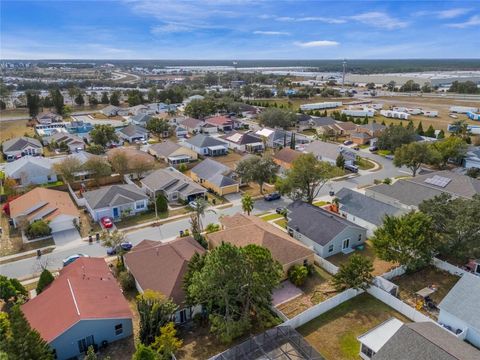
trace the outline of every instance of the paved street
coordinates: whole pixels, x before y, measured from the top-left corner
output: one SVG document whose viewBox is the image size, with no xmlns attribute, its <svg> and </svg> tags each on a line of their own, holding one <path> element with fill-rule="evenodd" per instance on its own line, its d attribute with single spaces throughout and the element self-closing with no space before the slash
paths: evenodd
<svg viewBox="0 0 480 360">
<path fill-rule="evenodd" d="M 62 267 L 62 259 L 77 253 L 82 253 L 91 256 L 106 256 L 106 250 L 98 243 L 89 244 L 79 239 L 66 243 L 62 241 L 62 245 L 58 246 L 51 254 L 45 255 L 39 260 L 34 257 L 5 264 L 0 266 L 0 274 L 10 277 L 24 278 L 41 270 L 40 262 L 47 265 L 49 269 L 56 270 Z M 326 184 L 320 191 L 318 197 L 323 197 L 328 196 L 330 190 L 337 192 L 343 187 L 353 188 L 373 183 L 374 179 L 383 179 L 387 177 L 392 177 L 409 174 L 408 172 L 394 167 L 392 161 L 377 155 L 368 153 L 363 151 L 361 156 L 368 157 L 382 165 L 382 169 L 375 172 L 367 172 L 363 175 L 357 175 L 345 180 L 339 181 L 332 181 Z M 127 239 L 135 245 L 144 239 L 148 239 L 156 241 L 168 241 L 178 236 L 180 231 L 189 228 L 189 219 L 185 218 L 155 227 L 148 227 L 133 231 L 127 234 Z M 223 215 L 231 215 L 241 211 L 240 199 L 237 197 L 233 202 L 234 206 L 214 212 L 207 212 L 203 221 L 204 226 L 209 223 L 213 223 L 218 222 L 219 217 Z M 261 213 L 267 211 L 274 211 L 275 207 L 286 206 L 292 201 L 283 197 L 281 200 L 270 202 L 259 200 L 255 202 L 254 214 Z"/>
</svg>

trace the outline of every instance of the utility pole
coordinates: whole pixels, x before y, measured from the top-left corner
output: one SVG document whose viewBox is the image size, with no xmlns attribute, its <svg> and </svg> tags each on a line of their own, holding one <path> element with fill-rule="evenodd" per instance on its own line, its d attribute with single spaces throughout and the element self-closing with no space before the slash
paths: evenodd
<svg viewBox="0 0 480 360">
<path fill-rule="evenodd" d="M 344 88 L 345 80 L 346 71 L 346 67 L 347 63 L 345 59 L 344 58 L 342 65 L 343 69 L 342 76 L 342 89 Z"/>
</svg>

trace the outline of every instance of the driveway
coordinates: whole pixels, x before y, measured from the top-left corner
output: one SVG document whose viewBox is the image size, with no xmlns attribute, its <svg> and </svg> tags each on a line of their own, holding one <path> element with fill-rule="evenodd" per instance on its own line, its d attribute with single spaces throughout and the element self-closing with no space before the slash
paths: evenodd
<svg viewBox="0 0 480 360">
<path fill-rule="evenodd" d="M 77 240 L 81 239 L 81 237 L 76 228 L 62 231 L 55 233 L 52 235 L 55 243 L 57 246 L 61 246 Z"/>
</svg>

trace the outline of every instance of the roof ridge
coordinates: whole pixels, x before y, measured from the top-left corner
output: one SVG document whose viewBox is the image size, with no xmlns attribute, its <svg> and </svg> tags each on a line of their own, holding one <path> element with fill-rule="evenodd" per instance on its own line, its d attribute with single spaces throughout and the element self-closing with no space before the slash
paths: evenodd
<svg viewBox="0 0 480 360">
<path fill-rule="evenodd" d="M 432 344 L 445 353 L 450 355 L 456 359 L 460 360 L 462 359 L 458 357 L 445 349 L 438 344 L 434 342 L 425 336 L 424 335 L 424 334 L 417 331 L 416 329 L 409 326 L 407 327 L 423 338 L 427 341 Z M 449 331 L 444 329 L 441 326 L 436 323 L 432 322 L 435 326 L 437 326 L 444 331 Z M 418 323 L 414 323 L 412 324 L 416 324 Z M 452 334 L 451 334 L 452 336 L 454 335 Z"/>
<path fill-rule="evenodd" d="M 67 276 L 67 280 L 66 278 L 70 291 L 70 292 L 72 296 L 73 301 L 77 312 L 77 315 L 80 316 L 80 312 L 76 299 L 71 283 L 69 278 Z"/>
</svg>

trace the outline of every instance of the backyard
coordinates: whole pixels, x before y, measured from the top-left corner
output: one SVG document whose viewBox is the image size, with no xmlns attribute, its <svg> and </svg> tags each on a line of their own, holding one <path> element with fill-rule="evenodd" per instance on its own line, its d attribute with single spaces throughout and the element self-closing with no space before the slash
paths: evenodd
<svg viewBox="0 0 480 360">
<path fill-rule="evenodd" d="M 395 317 L 404 322 L 410 322 L 410 320 L 370 295 L 364 293 L 350 300 L 343 303 L 318 317 L 297 329 L 313 347 L 317 349 L 327 360 L 344 360 L 359 359 L 359 344 L 357 337 L 390 318 Z"/>
<path fill-rule="evenodd" d="M 456 283 L 459 279 L 459 277 L 437 268 L 433 266 L 429 266 L 414 273 L 407 274 L 391 279 L 392 282 L 399 286 L 399 291 L 398 298 L 414 307 L 416 306 L 416 302 L 420 299 L 416 292 L 427 287 L 435 287 L 436 291 L 431 294 L 430 297 L 437 306 Z M 430 316 L 436 316 L 436 312 L 427 312 L 422 307 L 421 311 Z"/>
<path fill-rule="evenodd" d="M 12 121 L 0 121 L 0 142 L 16 137 L 27 135 L 33 137 L 34 135 L 34 131 L 33 127 L 27 127 L 28 120 L 16 120 Z"/>
<path fill-rule="evenodd" d="M 372 260 L 374 268 L 373 275 L 378 276 L 383 274 L 393 269 L 394 268 L 398 267 L 398 264 L 390 262 L 385 261 L 378 258 L 375 253 L 373 246 L 369 240 L 367 240 L 364 245 L 363 251 L 358 248 L 353 252 L 349 254 L 338 253 L 338 254 L 328 257 L 327 260 L 337 266 L 346 263 L 350 257 L 354 254 L 359 254 L 363 256 L 367 257 Z"/>
<path fill-rule="evenodd" d="M 308 277 L 304 285 L 300 286 L 300 288 L 303 292 L 303 294 L 289 301 L 279 305 L 276 308 L 289 318 L 292 318 L 309 308 L 331 297 L 335 296 L 337 292 L 330 283 L 332 276 L 318 266 L 314 266 L 314 273 Z"/>
</svg>

